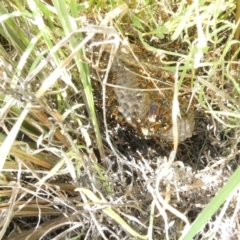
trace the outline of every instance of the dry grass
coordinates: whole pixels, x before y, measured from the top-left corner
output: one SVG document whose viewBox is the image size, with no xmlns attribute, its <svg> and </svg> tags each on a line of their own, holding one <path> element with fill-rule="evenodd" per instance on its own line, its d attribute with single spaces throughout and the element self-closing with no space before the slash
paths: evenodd
<svg viewBox="0 0 240 240">
<path fill-rule="evenodd" d="M 174 2 L 162 0 L 158 2 L 143 1 L 135 2 L 98 2 L 93 5 L 92 1 L 81 3 L 77 1 L 17 1 L 0 2 L 0 42 L 0 81 L 1 121 L 0 144 L 0 239 L 188 239 L 239 239 L 239 167 L 240 111 L 239 97 L 240 93 L 239 80 L 239 6 L 232 1 L 180 1 Z M 167 142 L 157 137 L 145 137 L 129 125 L 117 110 L 117 101 L 113 90 L 115 83 L 111 79 L 111 65 L 116 59 L 139 68 L 165 72 L 175 80 L 170 87 L 174 88 L 176 107 L 183 92 L 191 90 L 191 102 L 195 112 L 195 127 L 192 137 L 179 144 L 175 136 L 174 142 Z M 122 45 L 128 51 L 129 57 L 119 50 Z M 173 108 L 172 115 L 177 117 L 177 109 Z"/>
</svg>

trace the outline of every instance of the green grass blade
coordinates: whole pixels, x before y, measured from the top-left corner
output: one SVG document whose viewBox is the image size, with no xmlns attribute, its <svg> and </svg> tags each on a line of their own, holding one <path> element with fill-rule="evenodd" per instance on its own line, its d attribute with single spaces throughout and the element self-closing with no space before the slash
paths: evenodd
<svg viewBox="0 0 240 240">
<path fill-rule="evenodd" d="M 224 202 L 239 185 L 240 183 L 240 167 L 238 167 L 238 168 L 229 179 L 226 184 L 220 190 L 217 194 L 199 215 L 195 221 L 191 224 L 190 229 L 186 230 L 188 231 L 182 235 L 179 240 L 192 240 L 195 235 L 200 231 L 209 220 L 216 212 L 221 206 Z"/>
</svg>

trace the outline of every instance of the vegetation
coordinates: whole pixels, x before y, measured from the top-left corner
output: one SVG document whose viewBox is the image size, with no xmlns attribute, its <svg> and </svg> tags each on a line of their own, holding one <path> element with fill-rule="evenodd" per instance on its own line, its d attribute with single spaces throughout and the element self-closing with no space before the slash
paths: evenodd
<svg viewBox="0 0 240 240">
<path fill-rule="evenodd" d="M 239 76 L 240 4 L 235 0 L 197 1 L 123 1 L 33 0 L 3 0 L 0 4 L 0 84 L 1 121 L 0 144 L 0 239 L 88 239 L 237 239 L 239 235 L 239 193 L 240 171 L 239 167 L 240 140 L 240 93 Z M 111 65 L 118 59 L 140 69 L 151 68 L 151 73 L 160 72 L 172 78 L 173 102 L 169 112 L 173 119 L 173 129 L 177 129 L 178 106 L 187 92 L 189 105 L 194 109 L 195 126 L 191 137 L 180 143 L 175 135 L 172 142 L 157 136 L 146 136 L 128 123 L 117 108 L 118 103 L 113 89 L 117 87 L 111 74 Z M 121 52 L 122 46 L 129 56 Z M 167 81 L 164 76 L 161 81 Z"/>
</svg>

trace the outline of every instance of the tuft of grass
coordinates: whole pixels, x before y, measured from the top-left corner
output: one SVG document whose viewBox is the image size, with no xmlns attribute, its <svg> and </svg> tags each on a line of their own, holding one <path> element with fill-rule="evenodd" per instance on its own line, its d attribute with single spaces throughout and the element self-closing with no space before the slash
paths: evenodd
<svg viewBox="0 0 240 240">
<path fill-rule="evenodd" d="M 0 144 L 0 239 L 7 239 L 53 239 L 183 239 L 228 238 L 237 236 L 239 201 L 238 191 L 239 175 L 238 161 L 239 149 L 240 90 L 239 83 L 239 35 L 240 29 L 239 4 L 232 0 L 216 1 L 127 1 L 123 4 L 119 1 L 40 1 L 34 0 L 24 1 L 15 0 L 0 2 L 0 87 L 1 121 Z M 174 93 L 172 110 L 173 128 L 177 129 L 177 119 L 182 96 L 191 88 L 189 104 L 194 106 L 196 122 L 194 137 L 180 144 L 177 138 L 170 144 L 158 139 L 150 140 L 136 134 L 114 109 L 116 101 L 113 93 L 114 80 L 111 76 L 111 66 L 114 60 L 125 56 L 125 61 L 139 66 L 143 63 L 154 72 L 162 71 L 173 77 L 174 81 L 170 85 Z M 122 46 L 129 51 L 130 56 L 119 53 Z M 149 56 L 149 62 L 140 58 L 146 52 Z M 229 235 L 223 235 L 227 230 Z"/>
</svg>

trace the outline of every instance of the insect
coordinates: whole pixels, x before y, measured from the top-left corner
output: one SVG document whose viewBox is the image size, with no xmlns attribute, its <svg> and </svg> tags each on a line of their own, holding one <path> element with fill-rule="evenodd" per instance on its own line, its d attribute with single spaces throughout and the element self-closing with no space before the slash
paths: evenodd
<svg viewBox="0 0 240 240">
<path fill-rule="evenodd" d="M 159 105 L 155 103 L 152 103 L 150 107 L 149 113 L 148 116 L 148 121 L 152 123 L 155 123 L 159 114 Z"/>
</svg>

